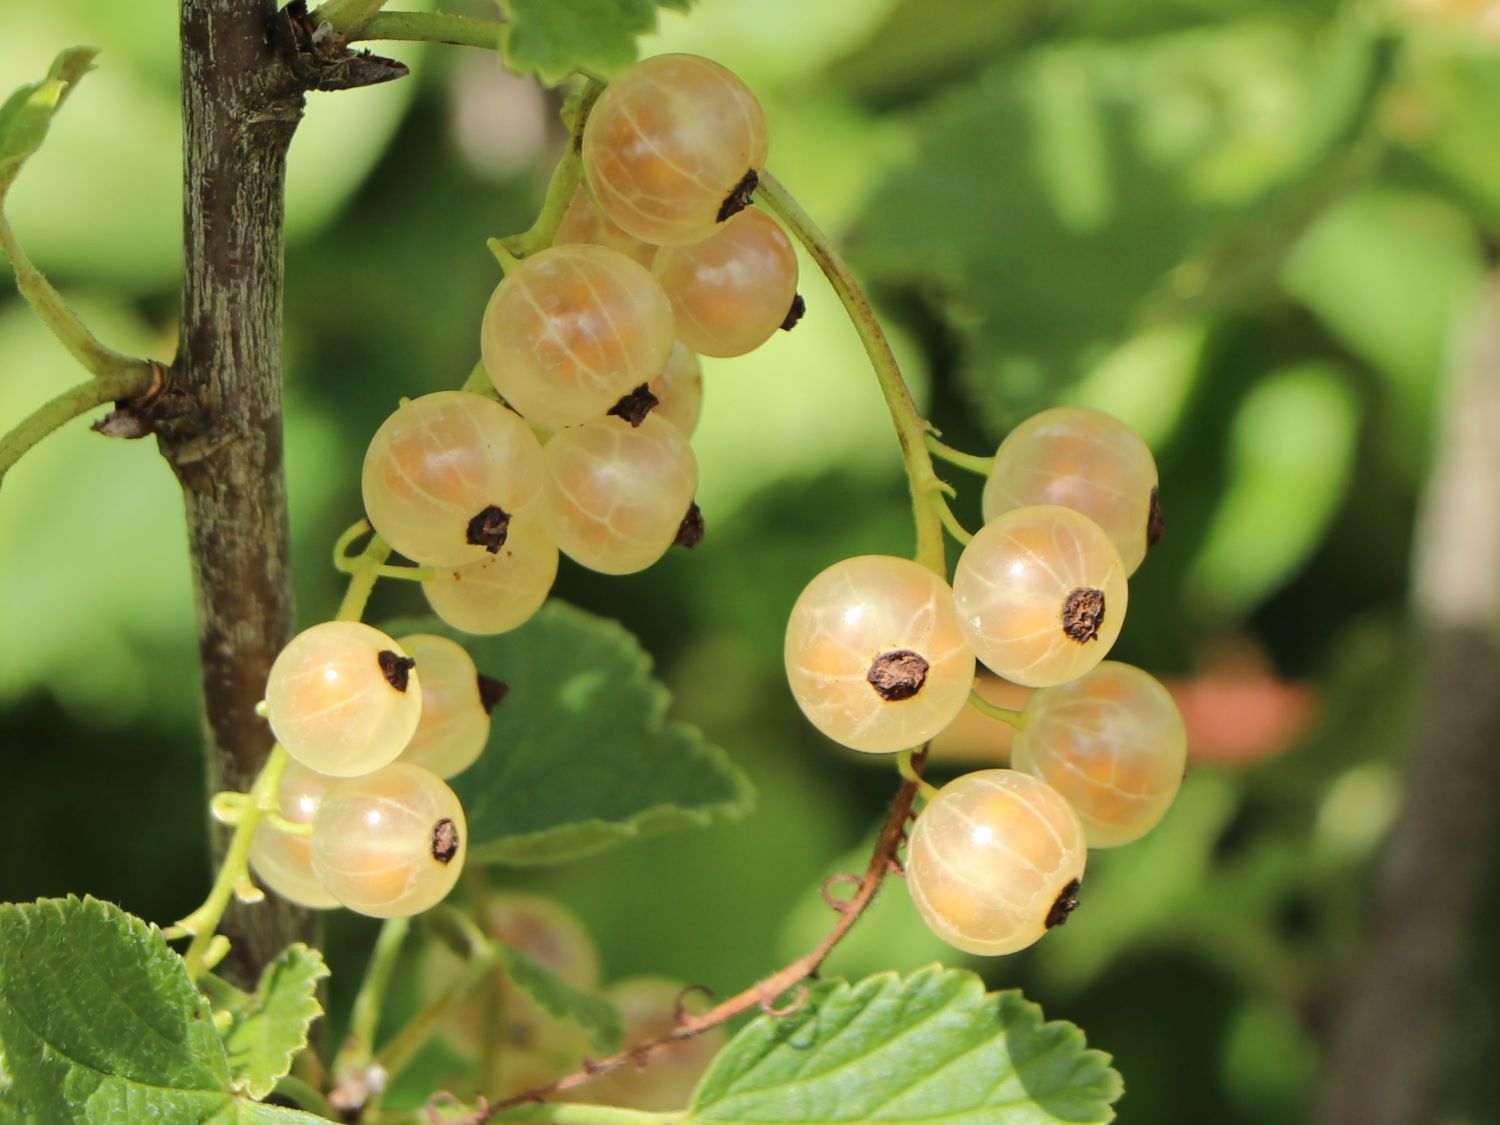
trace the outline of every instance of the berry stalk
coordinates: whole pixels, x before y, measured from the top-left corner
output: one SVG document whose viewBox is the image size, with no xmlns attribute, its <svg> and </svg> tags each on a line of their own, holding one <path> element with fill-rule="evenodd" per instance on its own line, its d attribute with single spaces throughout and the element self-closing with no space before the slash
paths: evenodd
<svg viewBox="0 0 1500 1125">
<path fill-rule="evenodd" d="M 20 458 L 43 439 L 72 419 L 108 403 L 136 398 L 153 390 L 161 376 L 161 369 L 143 361 L 134 361 L 135 365 L 122 370 L 101 374 L 60 394 L 41 406 L 0 438 L 0 482 Z"/>
<path fill-rule="evenodd" d="M 940 502 L 944 485 L 935 473 L 926 444 L 927 424 L 919 413 L 887 339 L 865 293 L 837 249 L 785 187 L 769 171 L 760 170 L 756 197 L 784 224 L 812 255 L 838 296 L 864 346 L 896 428 L 911 492 L 917 539 L 915 557 L 918 562 L 946 578 L 945 552 Z"/>
</svg>

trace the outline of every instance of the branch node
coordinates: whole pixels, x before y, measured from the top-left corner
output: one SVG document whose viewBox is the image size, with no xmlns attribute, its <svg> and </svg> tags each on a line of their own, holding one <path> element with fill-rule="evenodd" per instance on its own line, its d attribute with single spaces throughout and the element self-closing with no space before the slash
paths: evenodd
<svg viewBox="0 0 1500 1125">
<path fill-rule="evenodd" d="M 854 873 L 848 872 L 840 872 L 828 876 L 823 882 L 820 888 L 820 893 L 825 903 L 830 909 L 842 914 L 850 907 L 852 901 L 837 897 L 833 892 L 835 887 L 845 884 L 852 884 L 856 891 L 862 882 L 861 877 Z"/>
<path fill-rule="evenodd" d="M 691 1017 L 691 1013 L 686 1010 L 686 1002 L 693 994 L 701 995 L 711 1003 L 714 997 L 714 992 L 706 986 L 701 984 L 689 984 L 680 991 L 674 1003 L 674 1025 L 684 1025 Z"/>
</svg>

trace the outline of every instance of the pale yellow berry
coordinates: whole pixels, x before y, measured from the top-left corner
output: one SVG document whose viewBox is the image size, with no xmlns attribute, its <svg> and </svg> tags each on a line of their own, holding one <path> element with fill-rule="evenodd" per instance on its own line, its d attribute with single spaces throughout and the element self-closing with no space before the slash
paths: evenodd
<svg viewBox="0 0 1500 1125">
<path fill-rule="evenodd" d="M 1074 679 L 1100 663 L 1114 644 L 1124 620 L 1128 595 L 1123 563 L 1108 536 L 1087 517 L 1071 509 L 1054 506 L 1035 506 L 1008 511 L 985 525 L 961 554 L 954 574 L 954 594 L 960 620 L 978 658 L 999 675 L 1025 686 L 1048 686 Z"/>
<path fill-rule="evenodd" d="M 266 687 L 266 712 L 273 734 L 294 759 L 320 773 L 342 778 L 368 773 L 394 761 L 410 740 L 420 720 L 422 696 L 419 674 L 396 641 L 373 627 L 358 622 L 334 621 L 313 626 L 293 638 L 273 662 Z"/>
<path fill-rule="evenodd" d="M 1157 468 L 1148 446 L 1131 428 L 1107 413 L 1085 407 L 1069 406 L 1046 410 L 1019 424 L 1001 443 L 983 493 L 983 512 L 986 522 L 1011 509 L 1034 505 L 1058 505 L 1076 510 L 1093 519 L 1110 537 L 1119 552 L 1127 575 L 1133 573 L 1162 531 Z"/>
<path fill-rule="evenodd" d="M 1036 691 L 1026 704 L 1023 724 L 1012 740 L 1011 759 L 1013 767 L 1045 780 L 1067 799 L 1080 817 L 1091 847 L 1111 847 L 1138 840 L 1161 820 L 1179 790 L 1186 764 L 1186 731 L 1179 710 L 1166 689 L 1148 673 L 1126 664 L 1107 660 L 1076 681 Z"/>
<path fill-rule="evenodd" d="M 593 202 L 586 187 L 579 187 L 575 192 L 559 226 L 554 241 L 554 245 L 587 244 L 604 246 L 624 254 L 648 269 L 652 266 L 659 247 L 634 237 L 606 218 Z"/>
<path fill-rule="evenodd" d="M 675 425 L 685 437 L 691 438 L 695 431 L 701 415 L 703 402 L 703 379 L 701 362 L 695 353 L 678 343 L 674 347 L 662 371 L 649 383 L 649 390 L 659 400 L 652 413 Z"/>
<path fill-rule="evenodd" d="M 455 568 L 437 568 L 421 585 L 432 612 L 451 627 L 468 633 L 488 635 L 506 632 L 528 621 L 543 605 L 553 585 L 558 567 L 558 549 L 547 524 L 544 509 L 539 505 L 511 521 L 506 542 L 499 552 L 478 562 Z"/>
<path fill-rule="evenodd" d="M 367 775 L 342 781 L 326 793 L 313 821 L 311 856 L 313 869 L 322 884 L 348 909 L 378 917 L 408 916 L 428 909 L 447 896 L 461 874 L 467 846 L 467 827 L 460 801 L 446 783 L 421 767 L 398 762 Z"/>
<path fill-rule="evenodd" d="M 963 707 L 973 684 L 975 658 L 958 622 L 950 589 L 935 573 L 909 560 L 887 556 L 858 556 L 834 564 L 809 582 L 790 613 L 783 654 L 790 688 L 807 718 L 824 734 L 843 745 L 866 752 L 891 752 L 919 746 L 945 728 Z"/>
<path fill-rule="evenodd" d="M 1060 794 L 1039 779 L 1013 770 L 992 769 L 966 774 L 944 786 L 915 819 L 910 835 L 906 864 L 906 882 L 917 911 L 935 934 L 958 949 L 985 956 L 1011 953 L 1031 945 L 1050 928 L 1065 921 L 1074 906 L 1085 868 L 1086 842 L 1080 820 Z"/>
<path fill-rule="evenodd" d="M 468 768 L 484 750 L 490 734 L 490 714 L 480 694 L 478 672 L 470 655 L 462 646 L 448 638 L 432 634 L 418 634 L 401 637 L 398 642 L 421 666 L 423 679 L 422 713 L 416 732 L 398 760 L 424 767 L 445 780 Z"/>
<path fill-rule="evenodd" d="M 252 840 L 249 861 L 256 879 L 269 889 L 290 902 L 316 909 L 336 907 L 340 904 L 321 884 L 312 870 L 310 836 L 283 832 L 263 819 L 257 826 Z M 282 818 L 294 824 L 310 824 L 325 794 L 339 779 L 317 773 L 295 761 L 288 762 L 277 790 L 277 807 Z"/>
<path fill-rule="evenodd" d="M 610 83 L 594 105 L 587 122 L 583 144 L 583 167 L 595 201 L 607 217 L 633 236 L 657 245 L 683 244 L 701 239 L 712 230 L 726 201 L 750 171 L 764 166 L 767 151 L 766 124 L 759 102 L 742 81 L 726 69 L 706 59 L 688 54 L 668 54 L 647 58 Z"/>
</svg>

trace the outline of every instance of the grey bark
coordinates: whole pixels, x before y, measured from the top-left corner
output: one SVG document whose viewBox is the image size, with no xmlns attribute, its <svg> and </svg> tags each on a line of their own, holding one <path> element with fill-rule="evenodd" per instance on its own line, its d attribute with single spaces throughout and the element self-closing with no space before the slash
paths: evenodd
<svg viewBox="0 0 1500 1125">
<path fill-rule="evenodd" d="M 1472 915 L 1500 805 L 1500 285 L 1491 288 L 1470 350 L 1456 373 L 1418 533 L 1414 606 L 1424 639 L 1424 684 L 1416 738 L 1406 771 L 1403 809 L 1390 835 L 1376 893 L 1373 936 L 1367 959 L 1345 1006 L 1326 1083 L 1323 1119 L 1330 1125 L 1429 1125 L 1442 1117 L 1444 1063 L 1451 1057 L 1461 968 L 1473 932 Z"/>
<path fill-rule="evenodd" d="M 186 401 L 181 418 L 158 429 L 161 447 L 182 484 L 192 559 L 204 706 L 209 790 L 246 789 L 255 777 L 273 745 L 266 723 L 255 715 L 271 662 L 292 632 L 282 410 L 283 193 L 287 152 L 302 111 L 303 96 L 274 34 L 276 11 L 272 0 L 180 0 L 185 177 L 184 210 L 185 262 L 180 350 L 174 368 L 174 387 Z M 312 914 L 270 895 L 262 905 L 232 907 L 221 928 L 233 944 L 225 973 L 244 983 L 289 942 L 316 937 Z M 227 836 L 216 831 L 217 855 Z"/>
</svg>

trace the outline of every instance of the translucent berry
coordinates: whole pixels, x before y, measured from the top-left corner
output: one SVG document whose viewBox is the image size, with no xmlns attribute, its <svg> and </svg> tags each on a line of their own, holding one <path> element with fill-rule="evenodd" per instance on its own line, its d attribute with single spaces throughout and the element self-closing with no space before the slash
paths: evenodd
<svg viewBox="0 0 1500 1125">
<path fill-rule="evenodd" d="M 654 377 L 666 363 L 675 336 L 670 301 L 650 272 L 623 254 L 605 247 L 578 244 L 553 247 L 521 262 L 497 287 L 484 313 L 481 340 L 483 363 L 496 390 L 531 423 L 552 431 L 601 416 L 622 396 Z"/>
<path fill-rule="evenodd" d="M 1104 532 L 1088 517 L 1068 508 L 1035 505 L 1006 512 L 984 526 L 960 556 L 954 575 L 954 594 L 960 620 L 978 658 L 999 675 L 1025 686 L 1048 686 L 1072 680 L 1095 666 L 1106 656 L 1118 636 L 1127 608 L 1127 582 L 1117 550 Z"/>
<path fill-rule="evenodd" d="M 658 402 L 651 412 L 675 425 L 685 437 L 691 438 L 696 429 L 701 415 L 703 400 L 703 386 L 702 367 L 697 355 L 678 342 L 674 347 L 662 371 L 648 385 Z"/>
<path fill-rule="evenodd" d="M 361 622 L 332 621 L 313 626 L 293 638 L 273 662 L 266 688 L 267 717 L 275 737 L 293 758 L 317 772 L 340 778 L 371 772 L 395 760 L 409 742 L 420 720 L 423 693 L 411 657 L 391 637 Z"/>
<path fill-rule="evenodd" d="M 764 165 L 767 150 L 765 118 L 753 93 L 731 72 L 704 58 L 680 53 L 649 57 L 610 84 L 595 103 L 585 129 L 582 164 L 596 203 L 609 219 L 634 236 L 659 246 L 695 242 L 711 232 L 727 202 L 751 171 Z"/>
<path fill-rule="evenodd" d="M 1159 822 L 1177 794 L 1186 765 L 1186 731 L 1180 714 L 1168 691 L 1148 673 L 1126 664 L 1108 660 L 1075 681 L 1034 692 L 1026 706 L 1023 727 L 1013 736 L 1011 766 L 1045 780 L 1067 799 L 1079 816 L 1091 847 L 1111 847 L 1136 841 Z"/>
<path fill-rule="evenodd" d="M 482 395 L 458 390 L 428 394 L 403 404 L 378 430 L 368 449 L 361 476 L 365 509 L 375 530 L 400 553 L 428 565 L 458 565 L 482 559 L 503 547 L 509 522 L 539 497 L 543 469 L 540 443 L 525 422 L 512 411 Z"/>
<path fill-rule="evenodd" d="M 1041 780 L 1013 770 L 994 769 L 965 774 L 943 787 L 917 817 L 910 832 L 905 878 L 915 907 L 932 932 L 951 945 L 972 954 L 993 955 L 1015 952 L 1034 943 L 1048 929 L 1065 921 L 1073 908 L 1085 868 L 1086 846 L 1082 824 L 1063 797 Z"/>
<path fill-rule="evenodd" d="M 624 254 L 648 269 L 652 266 L 659 247 L 632 236 L 607 219 L 593 202 L 585 186 L 576 190 L 559 226 L 554 241 L 554 245 L 585 244 L 604 246 Z"/>
<path fill-rule="evenodd" d="M 983 493 L 983 511 L 986 522 L 1014 508 L 1035 505 L 1057 505 L 1079 511 L 1094 520 L 1110 537 L 1119 552 L 1127 575 L 1133 573 L 1162 531 L 1157 468 L 1148 446 L 1131 428 L 1105 412 L 1072 406 L 1046 410 L 1022 422 L 1001 443 Z"/>
<path fill-rule="evenodd" d="M 326 793 L 314 819 L 311 846 L 312 868 L 324 886 L 348 909 L 378 918 L 419 914 L 443 899 L 456 883 L 465 861 L 467 829 L 460 801 L 446 783 L 421 767 L 398 762 L 365 776 L 343 780 Z"/>
<path fill-rule="evenodd" d="M 789 684 L 802 712 L 824 735 L 848 747 L 867 752 L 890 752 L 918 746 L 944 729 L 961 710 L 973 686 L 974 655 L 960 628 L 950 588 L 931 571 L 909 560 L 887 556 L 861 556 L 843 560 L 822 572 L 805 588 L 792 609 L 786 635 L 784 655 Z"/>
<path fill-rule="evenodd" d="M 797 292 L 798 264 L 791 241 L 773 218 L 753 207 L 732 216 L 701 241 L 661 249 L 652 268 L 672 303 L 678 340 L 695 351 L 709 356 L 730 357 L 746 354 L 765 342 L 785 322 Z"/>
<path fill-rule="evenodd" d="M 432 611 L 450 627 L 469 633 L 489 635 L 506 632 L 528 621 L 543 605 L 553 585 L 558 567 L 558 551 L 541 504 L 512 521 L 505 546 L 497 553 L 478 562 L 455 568 L 439 568 L 421 586 Z"/>
<path fill-rule="evenodd" d="M 717 1026 L 700 1035 L 680 1040 L 654 1053 L 648 1067 L 621 1067 L 597 1079 L 589 1096 L 602 1104 L 657 1113 L 669 1113 L 688 1104 L 700 1078 L 728 1038 L 723 1028 Z M 615 1004 L 623 1018 L 625 1043 L 632 1044 L 654 1039 L 670 1032 L 677 1024 L 679 1003 L 684 999 L 685 985 L 665 978 L 641 977 L 616 982 L 605 991 L 604 997 Z"/>
<path fill-rule="evenodd" d="M 421 717 L 417 730 L 398 760 L 423 767 L 445 780 L 468 768 L 484 750 L 490 734 L 489 710 L 481 694 L 479 674 L 469 653 L 452 639 L 432 634 L 419 634 L 402 637 L 398 642 L 418 663 L 424 677 Z"/>
<path fill-rule="evenodd" d="M 652 565 L 671 546 L 696 491 L 699 478 L 696 459 L 685 437 L 675 426 L 651 414 L 637 428 L 620 419 L 608 417 L 555 434 L 546 447 L 548 516 L 560 551 L 582 565 L 609 574 L 633 573 Z"/>
<path fill-rule="evenodd" d="M 256 826 L 248 859 L 258 881 L 281 897 L 299 905 L 317 909 L 336 907 L 340 904 L 321 884 L 312 870 L 310 837 L 284 832 L 263 820 Z M 325 794 L 339 779 L 316 773 L 294 760 L 287 764 L 277 791 L 278 811 L 283 818 L 295 824 L 310 824 Z"/>
</svg>

